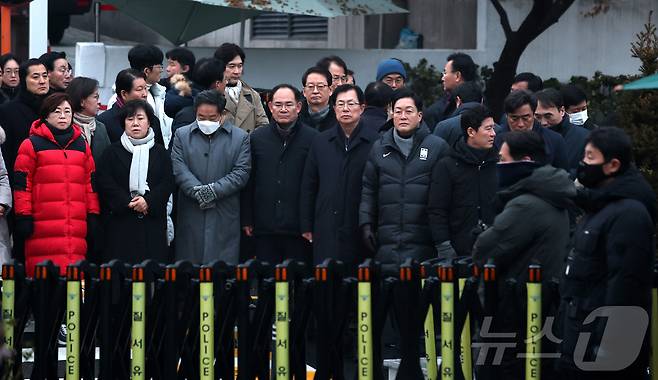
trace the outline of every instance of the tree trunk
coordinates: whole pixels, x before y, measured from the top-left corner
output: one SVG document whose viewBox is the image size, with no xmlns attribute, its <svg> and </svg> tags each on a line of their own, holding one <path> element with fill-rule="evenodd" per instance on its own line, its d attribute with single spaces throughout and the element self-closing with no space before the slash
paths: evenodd
<svg viewBox="0 0 658 380">
<path fill-rule="evenodd" d="M 519 44 L 513 39 L 509 39 L 506 43 L 500 55 L 498 60 L 493 66 L 493 73 L 486 86 L 485 96 L 487 104 L 494 116 L 495 122 L 499 122 L 504 112 L 504 99 L 508 94 L 514 78 L 520 58 L 527 45 Z"/>
<path fill-rule="evenodd" d="M 528 45 L 537 37 L 552 25 L 556 23 L 569 7 L 573 4 L 574 0 L 534 0 L 532 8 L 516 32 L 512 30 L 509 22 L 508 15 L 499 0 L 490 0 L 496 10 L 500 14 L 501 23 L 505 36 L 506 42 L 497 62 L 493 64 L 494 69 L 492 76 L 486 85 L 485 95 L 487 104 L 493 112 L 495 120 L 498 122 L 503 113 L 504 100 L 509 91 L 521 57 Z"/>
</svg>

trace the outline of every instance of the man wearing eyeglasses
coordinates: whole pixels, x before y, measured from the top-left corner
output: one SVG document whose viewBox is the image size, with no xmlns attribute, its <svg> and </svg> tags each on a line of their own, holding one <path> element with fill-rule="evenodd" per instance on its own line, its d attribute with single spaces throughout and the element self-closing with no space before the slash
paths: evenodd
<svg viewBox="0 0 658 380">
<path fill-rule="evenodd" d="M 534 114 L 535 118 L 544 128 L 548 128 L 560 134 L 565 140 L 569 169 L 572 178 L 575 178 L 577 168 L 583 156 L 585 149 L 586 141 L 589 135 L 589 131 L 582 127 L 574 125 L 570 122 L 569 116 L 566 113 L 562 96 L 559 91 L 553 88 L 549 88 L 536 93 L 537 101 L 537 107 Z"/>
<path fill-rule="evenodd" d="M 331 87 L 333 82 L 333 79 L 329 70 L 316 66 L 308 69 L 302 77 L 303 92 L 306 102 L 303 107 L 300 117 L 304 123 L 321 132 L 330 129 L 335 126 L 337 122 L 334 111 L 329 104 L 329 100 L 332 93 Z"/>
<path fill-rule="evenodd" d="M 363 170 L 373 143 L 380 137 L 377 132 L 364 127 L 360 120 L 364 107 L 364 95 L 361 88 L 347 84 L 338 86 L 331 98 L 331 103 L 337 116 L 338 124 L 316 136 L 307 157 L 300 197 L 301 226 L 302 236 L 313 244 L 313 254 L 314 264 L 318 264 L 328 258 L 344 261 L 348 274 L 356 273 L 356 265 L 364 259 L 365 248 L 360 238 L 358 209 L 361 196 Z"/>
<path fill-rule="evenodd" d="M 438 161 L 451 150 L 444 140 L 432 134 L 422 120 L 422 99 L 406 88 L 395 93 L 392 103 L 394 128 L 387 131 L 374 143 L 364 170 L 363 185 L 359 214 L 363 243 L 382 265 L 382 270 L 388 274 L 395 274 L 396 269 L 406 258 L 413 258 L 419 262 L 424 261 L 436 256 L 426 209 L 428 203 L 432 169 Z"/>
<path fill-rule="evenodd" d="M 315 64 L 317 66 L 323 68 L 330 72 L 332 78 L 331 87 L 331 91 L 333 91 L 339 86 L 348 83 L 348 69 L 346 64 L 344 60 L 338 56 L 332 55 L 323 58 Z"/>
<path fill-rule="evenodd" d="M 246 236 L 254 238 L 255 255 L 258 259 L 274 265 L 290 258 L 310 264 L 312 248 L 310 243 L 301 237 L 300 222 L 299 198 L 304 167 L 307 155 L 312 142 L 318 132 L 300 121 L 298 117 L 302 107 L 302 94 L 290 84 L 279 84 L 272 91 L 272 98 L 268 104 L 273 120 L 268 126 L 256 129 L 250 136 L 252 163 L 252 169 L 247 187 L 242 191 L 241 215 L 242 229 Z"/>
<path fill-rule="evenodd" d="M 407 77 L 407 73 L 401 61 L 395 58 L 389 58 L 391 59 L 386 59 L 380 62 L 377 68 L 376 80 L 383 82 L 394 90 L 399 89 L 403 87 Z"/>
<path fill-rule="evenodd" d="M 48 72 L 50 87 L 53 92 L 64 92 L 72 80 L 72 71 L 66 57 L 65 52 L 57 52 L 54 51 L 45 53 L 38 58 L 45 65 Z"/>
<path fill-rule="evenodd" d="M 567 150 L 565 142 L 560 134 L 547 128 L 543 128 L 535 118 L 535 111 L 537 108 L 537 99 L 535 95 L 526 90 L 518 90 L 510 93 L 506 98 L 504 102 L 504 109 L 506 113 L 507 125 L 502 125 L 500 131 L 496 136 L 495 145 L 499 150 L 502 145 L 505 134 L 511 131 L 526 131 L 531 130 L 536 132 L 541 136 L 544 141 L 546 152 L 546 163 L 558 168 L 569 171 L 569 165 L 567 157 Z"/>
</svg>

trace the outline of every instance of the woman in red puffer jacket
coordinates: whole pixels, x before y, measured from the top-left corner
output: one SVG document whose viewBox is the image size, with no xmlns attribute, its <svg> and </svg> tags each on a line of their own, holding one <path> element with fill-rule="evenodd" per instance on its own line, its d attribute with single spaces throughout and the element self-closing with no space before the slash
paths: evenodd
<svg viewBox="0 0 658 380">
<path fill-rule="evenodd" d="M 60 273 L 65 274 L 67 264 L 72 264 L 86 257 L 87 247 L 88 224 L 91 232 L 100 211 L 98 197 L 92 186 L 95 167 L 90 148 L 82 136 L 80 129 L 72 124 L 72 112 L 68 96 L 62 93 L 57 93 L 49 96 L 44 100 L 39 113 L 39 119 L 32 124 L 29 137 L 20 146 L 14 168 L 14 201 L 16 217 L 15 234 L 26 238 L 25 251 L 26 269 L 29 276 L 33 275 L 35 265 L 45 260 L 51 260 L 60 267 Z"/>
</svg>

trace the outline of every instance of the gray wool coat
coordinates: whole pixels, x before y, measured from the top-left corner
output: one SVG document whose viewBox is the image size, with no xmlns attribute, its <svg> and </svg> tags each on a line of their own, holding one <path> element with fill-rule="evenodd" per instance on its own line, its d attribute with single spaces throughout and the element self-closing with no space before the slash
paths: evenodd
<svg viewBox="0 0 658 380">
<path fill-rule="evenodd" d="M 188 260 L 196 264 L 203 264 L 218 259 L 234 265 L 238 263 L 240 246 L 240 191 L 247 183 L 251 168 L 251 159 L 249 137 L 246 132 L 225 121 L 211 137 L 202 134 L 196 122 L 177 129 L 173 141 L 171 152 L 174 176 L 179 189 L 177 201 L 176 260 Z M 217 197 L 214 207 L 202 211 L 193 195 L 193 186 L 212 184 Z"/>
</svg>

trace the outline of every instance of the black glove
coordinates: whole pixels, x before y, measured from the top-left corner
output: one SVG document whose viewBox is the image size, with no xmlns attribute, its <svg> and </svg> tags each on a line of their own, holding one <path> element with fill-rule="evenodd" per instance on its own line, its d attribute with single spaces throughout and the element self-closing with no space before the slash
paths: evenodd
<svg viewBox="0 0 658 380">
<path fill-rule="evenodd" d="M 363 243 L 368 250 L 373 253 L 377 253 L 377 240 L 371 224 L 365 224 L 361 227 L 362 239 Z"/>
<path fill-rule="evenodd" d="M 32 216 L 26 216 L 16 215 L 14 226 L 14 233 L 18 238 L 23 239 L 27 239 L 33 234 L 34 230 L 34 220 Z"/>
<path fill-rule="evenodd" d="M 100 220 L 100 216 L 96 214 L 87 214 L 87 233 L 86 237 L 87 245 L 87 260 L 94 263 L 100 264 L 101 255 L 101 251 L 103 246 L 102 237 L 102 225 Z"/>
</svg>

